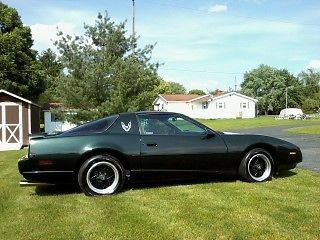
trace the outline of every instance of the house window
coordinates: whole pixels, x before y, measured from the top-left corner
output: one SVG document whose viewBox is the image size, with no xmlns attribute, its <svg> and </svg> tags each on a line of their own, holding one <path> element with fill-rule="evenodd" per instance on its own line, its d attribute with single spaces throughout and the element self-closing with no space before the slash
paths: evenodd
<svg viewBox="0 0 320 240">
<path fill-rule="evenodd" d="M 208 107 L 208 102 L 202 102 L 202 109 L 207 109 Z"/>
<path fill-rule="evenodd" d="M 242 108 L 247 108 L 247 103 L 242 103 Z"/>
<path fill-rule="evenodd" d="M 56 122 L 60 121 L 59 117 L 54 113 L 51 113 L 51 122 Z"/>
<path fill-rule="evenodd" d="M 219 108 L 223 108 L 223 103 L 221 102 L 219 102 L 218 105 Z"/>
</svg>

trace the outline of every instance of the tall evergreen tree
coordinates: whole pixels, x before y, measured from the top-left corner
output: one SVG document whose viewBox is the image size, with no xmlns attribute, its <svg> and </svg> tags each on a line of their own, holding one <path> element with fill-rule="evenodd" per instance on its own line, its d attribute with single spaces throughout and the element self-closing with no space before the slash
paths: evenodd
<svg viewBox="0 0 320 240">
<path fill-rule="evenodd" d="M 136 48 L 133 55 L 131 46 L 136 44 L 136 40 L 126 35 L 125 26 L 125 22 L 118 24 L 110 20 L 107 14 L 105 15 L 99 14 L 94 26 L 85 25 L 85 35 L 74 37 L 58 32 L 59 40 L 55 42 L 61 56 L 60 59 L 64 71 L 57 88 L 61 99 L 65 106 L 76 110 L 77 114 L 67 116 L 68 120 L 76 122 L 89 120 L 111 114 L 129 111 L 146 110 L 152 108 L 152 103 L 158 93 L 159 87 L 161 80 L 157 73 L 158 64 L 150 61 L 153 45 L 148 45 L 143 48 Z"/>
</svg>

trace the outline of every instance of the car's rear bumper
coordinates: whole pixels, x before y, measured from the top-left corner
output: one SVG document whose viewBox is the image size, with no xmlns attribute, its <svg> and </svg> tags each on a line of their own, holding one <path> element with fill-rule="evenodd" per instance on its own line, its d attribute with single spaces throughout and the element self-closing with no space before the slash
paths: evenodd
<svg viewBox="0 0 320 240">
<path fill-rule="evenodd" d="M 34 161 L 30 161 L 27 156 L 23 156 L 18 162 L 18 167 L 20 174 L 25 178 L 21 181 L 20 182 L 20 186 L 34 186 L 45 185 L 62 184 L 66 184 L 73 183 L 75 178 L 74 171 L 56 170 L 55 169 L 51 170 L 44 170 L 40 169 L 36 165 Z"/>
</svg>

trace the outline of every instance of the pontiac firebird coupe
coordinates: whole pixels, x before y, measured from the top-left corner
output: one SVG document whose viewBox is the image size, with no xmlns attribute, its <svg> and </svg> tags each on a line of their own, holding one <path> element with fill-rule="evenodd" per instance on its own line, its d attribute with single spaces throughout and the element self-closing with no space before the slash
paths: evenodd
<svg viewBox="0 0 320 240">
<path fill-rule="evenodd" d="M 141 177 L 145 175 L 179 176 L 207 174 L 228 174 L 236 175 L 249 182 L 261 182 L 271 179 L 275 172 L 295 168 L 297 164 L 302 161 L 302 154 L 298 147 L 288 142 L 276 138 L 259 135 L 249 135 L 226 133 L 215 131 L 200 123 L 181 114 L 165 112 L 138 112 L 134 113 L 125 113 L 111 116 L 87 123 L 59 134 L 30 137 L 29 153 L 18 162 L 18 169 L 25 179 L 20 182 L 21 186 L 48 184 L 78 183 L 85 194 L 92 195 L 103 195 L 112 194 L 119 191 L 130 177 Z"/>
</svg>

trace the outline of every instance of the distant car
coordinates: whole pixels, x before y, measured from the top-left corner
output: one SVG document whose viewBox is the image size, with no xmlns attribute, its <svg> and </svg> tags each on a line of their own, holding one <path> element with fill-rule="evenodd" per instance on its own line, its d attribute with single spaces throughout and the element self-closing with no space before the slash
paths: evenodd
<svg viewBox="0 0 320 240">
<path fill-rule="evenodd" d="M 31 137 L 28 155 L 18 162 L 19 171 L 25 179 L 20 182 L 21 186 L 48 184 L 56 184 L 75 183 L 79 185 L 85 194 L 92 195 L 101 195 L 112 194 L 120 190 L 126 181 L 131 177 L 156 176 L 177 176 L 181 177 L 204 174 L 208 175 L 219 174 L 237 175 L 248 182 L 261 182 L 271 179 L 274 173 L 281 170 L 295 168 L 297 164 L 302 161 L 302 155 L 299 147 L 288 142 L 269 136 L 236 134 L 216 131 L 182 114 L 166 112 L 137 112 L 119 114 L 94 121 L 53 136 L 41 136 Z"/>
<path fill-rule="evenodd" d="M 281 119 L 304 119 L 308 116 L 305 115 L 301 109 L 297 108 L 286 108 L 281 110 L 279 116 L 276 118 Z"/>
</svg>

